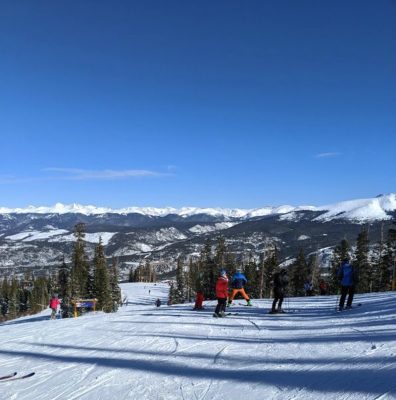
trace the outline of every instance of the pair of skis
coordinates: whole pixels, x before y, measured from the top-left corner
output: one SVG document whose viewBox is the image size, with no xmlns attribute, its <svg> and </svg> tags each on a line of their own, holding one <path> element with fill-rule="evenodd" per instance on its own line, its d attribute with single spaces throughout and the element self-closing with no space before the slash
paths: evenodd
<svg viewBox="0 0 396 400">
<path fill-rule="evenodd" d="M 0 381 L 8 382 L 9 381 L 19 380 L 28 378 L 33 376 L 34 374 L 35 376 L 35 372 L 32 372 L 21 376 L 17 376 L 17 372 L 14 372 L 14 373 L 7 375 L 2 376 L 0 377 Z"/>
</svg>

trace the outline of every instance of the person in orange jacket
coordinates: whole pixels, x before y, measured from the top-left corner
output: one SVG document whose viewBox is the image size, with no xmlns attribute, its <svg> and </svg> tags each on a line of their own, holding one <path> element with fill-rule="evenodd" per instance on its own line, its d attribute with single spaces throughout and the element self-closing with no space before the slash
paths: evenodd
<svg viewBox="0 0 396 400">
<path fill-rule="evenodd" d="M 228 294 L 228 278 L 225 269 L 221 269 L 219 273 L 219 276 L 216 283 L 216 295 L 218 302 L 213 317 L 224 317 L 225 315 L 225 311 Z"/>
</svg>

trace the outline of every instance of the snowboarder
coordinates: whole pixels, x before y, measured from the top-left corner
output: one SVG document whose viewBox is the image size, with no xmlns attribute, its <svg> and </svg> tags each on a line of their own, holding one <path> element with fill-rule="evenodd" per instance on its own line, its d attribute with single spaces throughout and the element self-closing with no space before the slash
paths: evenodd
<svg viewBox="0 0 396 400">
<path fill-rule="evenodd" d="M 280 313 L 285 313 L 282 309 L 282 305 L 284 298 L 285 290 L 288 283 L 287 270 L 283 268 L 280 272 L 275 273 L 273 278 L 274 298 L 272 305 L 271 314 Z"/>
<path fill-rule="evenodd" d="M 204 296 L 202 292 L 203 291 L 198 291 L 196 295 L 195 304 L 193 309 L 196 310 L 202 310 L 204 309 L 203 304 Z"/>
<path fill-rule="evenodd" d="M 241 271 L 241 269 L 237 269 L 235 274 L 233 276 L 231 281 L 232 287 L 232 291 L 228 299 L 228 305 L 231 305 L 234 298 L 239 292 L 246 301 L 247 301 L 247 305 L 250 306 L 251 304 L 249 296 L 245 293 L 244 287 L 247 282 L 247 280 L 245 276 Z"/>
<path fill-rule="evenodd" d="M 348 309 L 352 307 L 353 300 L 355 288 L 358 282 L 357 271 L 353 266 L 353 265 L 349 263 L 349 259 L 345 258 L 342 263 L 340 268 L 337 273 L 337 275 L 340 281 L 341 289 L 341 294 L 339 304 L 339 311 L 342 311 L 344 307 L 346 297 L 348 294 L 347 304 L 346 308 Z"/>
<path fill-rule="evenodd" d="M 218 302 L 213 317 L 224 317 L 225 315 L 225 311 L 228 294 L 228 280 L 229 282 L 225 269 L 221 269 L 219 273 L 219 276 L 216 283 L 216 295 Z"/>
<path fill-rule="evenodd" d="M 306 280 L 304 284 L 304 291 L 306 296 L 312 296 L 313 294 L 313 287 L 312 283 L 308 280 Z"/>
<path fill-rule="evenodd" d="M 158 297 L 155 303 L 156 306 L 159 307 L 161 306 L 161 301 Z"/>
<path fill-rule="evenodd" d="M 52 311 L 51 314 L 51 319 L 56 319 L 56 315 L 58 310 L 58 306 L 60 306 L 60 302 L 61 303 L 56 294 L 53 294 L 50 300 L 49 305 L 49 309 L 50 307 Z"/>
</svg>

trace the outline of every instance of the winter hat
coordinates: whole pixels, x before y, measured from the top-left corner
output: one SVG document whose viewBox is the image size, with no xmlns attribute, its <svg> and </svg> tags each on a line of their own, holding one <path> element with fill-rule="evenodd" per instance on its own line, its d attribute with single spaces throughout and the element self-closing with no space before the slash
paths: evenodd
<svg viewBox="0 0 396 400">
<path fill-rule="evenodd" d="M 226 276 L 227 272 L 225 269 L 220 269 L 219 274 L 221 276 Z"/>
</svg>

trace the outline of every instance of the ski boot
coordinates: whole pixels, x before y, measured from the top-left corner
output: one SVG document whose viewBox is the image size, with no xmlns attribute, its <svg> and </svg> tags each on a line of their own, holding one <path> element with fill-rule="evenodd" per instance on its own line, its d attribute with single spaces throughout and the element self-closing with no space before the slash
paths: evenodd
<svg viewBox="0 0 396 400">
<path fill-rule="evenodd" d="M 252 306 L 252 304 L 250 300 L 248 300 L 246 305 L 248 306 Z"/>
</svg>

